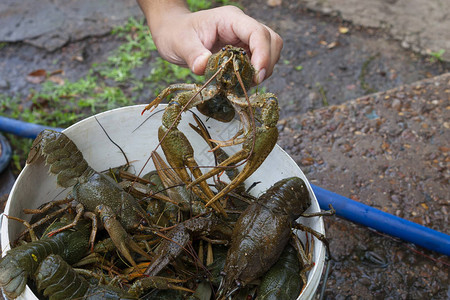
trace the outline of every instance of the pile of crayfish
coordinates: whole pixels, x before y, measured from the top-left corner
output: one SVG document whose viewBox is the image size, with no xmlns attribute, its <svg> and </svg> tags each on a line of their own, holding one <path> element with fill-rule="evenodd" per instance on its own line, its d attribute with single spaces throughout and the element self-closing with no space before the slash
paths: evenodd
<svg viewBox="0 0 450 300">
<path fill-rule="evenodd" d="M 176 92 L 164 112 L 158 134 L 159 141 L 169 167 L 155 149 L 151 154 L 156 170 L 139 177 L 128 172 L 126 166 L 100 173 L 89 166 L 78 147 L 63 133 L 44 129 L 34 142 L 26 163 L 33 164 L 42 156 L 59 186 L 72 189 L 65 199 L 49 202 L 36 209 L 26 209 L 25 213 L 33 214 L 30 223 L 11 216 L 6 217 L 23 223 L 24 230 L 14 246 L 0 261 L 0 286 L 7 299 L 17 298 L 28 284 L 36 294 L 53 299 L 207 299 L 297 299 L 307 282 L 306 275 L 314 264 L 311 258 L 313 243 L 303 244 L 293 232 L 294 228 L 305 230 L 327 244 L 325 236 L 296 222 L 299 217 L 313 217 L 332 214 L 333 211 L 311 214 L 306 213 L 312 202 L 305 182 L 298 177 L 288 177 L 277 182 L 257 198 L 251 196 L 243 183 L 259 167 L 275 146 L 277 139 L 278 104 L 275 95 L 269 93 L 247 96 L 255 72 L 244 49 L 227 46 L 209 59 L 205 85 L 178 84 L 167 87 L 145 110 L 152 110 L 165 98 Z M 228 141 L 213 140 L 199 120 L 192 128 L 200 134 L 216 156 L 217 166 L 203 175 L 194 157 L 193 149 L 186 137 L 177 127 L 182 113 L 196 106 L 202 113 L 225 122 L 232 120 L 237 112 L 243 127 Z M 242 150 L 230 156 L 221 148 L 242 143 Z M 227 184 L 215 177 L 224 170 L 231 181 Z M 216 180 L 213 188 L 205 181 L 212 177 Z M 245 164 L 240 172 L 235 168 L 239 164 Z"/>
</svg>

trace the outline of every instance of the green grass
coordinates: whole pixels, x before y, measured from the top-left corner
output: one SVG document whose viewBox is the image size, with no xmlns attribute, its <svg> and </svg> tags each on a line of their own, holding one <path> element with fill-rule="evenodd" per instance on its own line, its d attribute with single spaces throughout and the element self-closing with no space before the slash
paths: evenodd
<svg viewBox="0 0 450 300">
<path fill-rule="evenodd" d="M 187 0 L 188 5 L 190 10 L 193 11 L 208 9 L 216 5 L 224 6 L 225 5 L 233 5 L 238 7 L 242 9 L 242 7 L 238 2 L 230 0 L 219 0 L 215 1 L 203 0 Z"/>
<path fill-rule="evenodd" d="M 137 20 L 131 17 L 127 23 L 114 29 L 111 33 L 125 40 L 118 48 L 111 52 L 106 61 L 92 65 L 86 76 L 75 81 L 65 80 L 63 86 L 50 81 L 42 83 L 40 91 L 30 90 L 26 100 L 19 97 L 9 97 L 0 93 L 1 115 L 31 123 L 36 123 L 53 127 L 67 127 L 82 119 L 94 114 L 119 107 L 135 104 L 140 93 L 147 87 L 151 95 L 145 95 L 145 98 L 151 98 L 169 83 L 202 81 L 202 77 L 191 73 L 189 69 L 178 67 L 167 62 L 156 56 L 156 48 L 144 20 Z M 13 149 L 13 165 L 18 172 L 24 164 L 25 156 L 31 145 L 31 140 L 9 136 Z M 147 75 L 142 78 L 138 78 L 134 71 L 139 68 L 148 68 Z"/>
<path fill-rule="evenodd" d="M 316 82 L 316 87 L 321 97 L 322 101 L 322 106 L 327 107 L 325 106 L 329 106 L 328 100 L 327 97 L 327 93 L 325 89 L 321 83 L 320 82 Z"/>
<path fill-rule="evenodd" d="M 32 123 L 36 123 L 53 127 L 67 127 L 88 116 L 119 107 L 136 104 L 139 99 L 150 99 L 169 84 L 181 82 L 191 83 L 204 81 L 203 76 L 197 76 L 188 69 L 171 64 L 157 56 L 157 50 L 144 19 L 130 18 L 124 25 L 114 28 L 111 34 L 123 39 L 123 43 L 110 53 L 106 60 L 97 64 L 93 64 L 87 74 L 78 80 L 72 81 L 66 79 L 62 85 L 49 81 L 42 83 L 40 91 L 30 90 L 26 99 L 19 97 L 9 97 L 0 93 L 0 115 Z M 9 136 L 13 150 L 13 164 L 19 172 L 23 165 L 32 141 L 27 139 Z M 219 1 L 197 0 L 189 0 L 188 5 L 192 11 L 207 9 L 217 5 L 239 5 L 235 2 L 226 0 Z M 7 45 L 0 42 L 0 47 Z"/>
<path fill-rule="evenodd" d="M 428 55 L 430 55 L 429 59 L 430 63 L 438 62 L 442 62 L 443 61 L 442 57 L 445 52 L 445 50 L 443 49 L 439 49 L 441 50 L 434 52 L 432 52 Z"/>
<path fill-rule="evenodd" d="M 212 1 L 204 0 L 187 0 L 187 3 L 191 11 L 196 11 L 201 10 L 208 9 L 212 7 Z"/>
<path fill-rule="evenodd" d="M 361 69 L 360 75 L 359 76 L 360 86 L 365 92 L 365 94 L 369 94 L 377 92 L 377 90 L 376 89 L 371 87 L 369 83 L 367 82 L 366 77 L 368 75 L 369 69 L 370 64 L 377 58 L 381 55 L 378 53 L 372 56 L 371 56 L 363 62 Z"/>
</svg>

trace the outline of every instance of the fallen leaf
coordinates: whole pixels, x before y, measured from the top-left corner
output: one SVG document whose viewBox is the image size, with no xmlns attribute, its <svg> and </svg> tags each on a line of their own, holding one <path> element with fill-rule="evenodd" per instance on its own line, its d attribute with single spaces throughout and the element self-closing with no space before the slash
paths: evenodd
<svg viewBox="0 0 450 300">
<path fill-rule="evenodd" d="M 411 220 L 411 221 L 418 224 L 423 225 L 423 220 L 422 216 L 416 216 L 418 214 L 414 212 L 412 213 L 410 213 L 414 216 L 416 217 L 413 217 Z"/>
<path fill-rule="evenodd" d="M 313 57 L 317 55 L 317 51 L 313 51 L 307 50 L 306 53 L 309 57 Z"/>
<path fill-rule="evenodd" d="M 59 76 L 53 75 L 48 78 L 48 80 L 55 83 L 59 85 L 64 85 L 65 81 Z"/>
<path fill-rule="evenodd" d="M 344 144 L 343 146 L 343 150 L 344 152 L 348 152 L 352 150 L 354 148 L 349 144 Z"/>
<path fill-rule="evenodd" d="M 442 152 L 449 152 L 450 150 L 450 148 L 449 147 L 441 146 L 437 148 Z"/>
<path fill-rule="evenodd" d="M 281 5 L 282 1 L 283 0 L 267 0 L 267 5 L 271 7 L 273 7 Z"/>
<path fill-rule="evenodd" d="M 84 58 L 80 55 L 75 55 L 77 56 L 73 56 L 72 59 L 73 60 L 80 62 L 83 62 L 84 60 Z"/>
<path fill-rule="evenodd" d="M 305 166 L 313 165 L 314 163 L 314 159 L 311 157 L 308 157 L 301 159 L 301 164 Z"/>
<path fill-rule="evenodd" d="M 35 84 L 39 84 L 43 82 L 44 82 L 47 77 L 47 72 L 43 69 L 39 69 L 30 73 L 26 76 L 26 80 L 31 83 Z"/>
<path fill-rule="evenodd" d="M 339 29 L 339 31 L 341 34 L 345 34 L 349 32 L 349 28 L 342 26 L 340 26 Z"/>
<path fill-rule="evenodd" d="M 360 199 L 357 195 L 353 194 L 350 196 L 350 200 L 351 199 L 355 201 L 360 201 Z"/>
<path fill-rule="evenodd" d="M 429 208 L 426 203 L 421 203 L 421 205 L 424 209 L 428 210 Z"/>
<path fill-rule="evenodd" d="M 328 49 L 332 49 L 340 44 L 339 43 L 339 42 L 334 41 L 334 42 L 329 43 L 327 46 Z"/>
<path fill-rule="evenodd" d="M 58 70 L 53 70 L 55 71 L 50 72 L 49 76 L 60 74 L 63 74 L 64 73 L 63 69 L 56 69 Z"/>
</svg>

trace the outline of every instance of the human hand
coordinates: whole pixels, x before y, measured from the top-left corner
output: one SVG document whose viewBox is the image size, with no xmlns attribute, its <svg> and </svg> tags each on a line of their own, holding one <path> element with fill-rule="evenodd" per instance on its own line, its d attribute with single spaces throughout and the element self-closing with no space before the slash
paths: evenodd
<svg viewBox="0 0 450 300">
<path fill-rule="evenodd" d="M 252 63 L 256 70 L 255 83 L 259 83 L 271 75 L 275 65 L 279 58 L 283 43 L 281 37 L 270 28 L 245 14 L 242 10 L 234 6 L 226 6 L 191 13 L 185 6 L 177 6 L 158 14 L 148 11 L 146 15 L 153 38 L 160 54 L 164 59 L 181 66 L 187 66 L 196 74 L 203 74 L 205 70 L 208 59 L 212 52 L 217 52 L 224 46 L 229 44 L 243 48 L 250 54 Z"/>
</svg>

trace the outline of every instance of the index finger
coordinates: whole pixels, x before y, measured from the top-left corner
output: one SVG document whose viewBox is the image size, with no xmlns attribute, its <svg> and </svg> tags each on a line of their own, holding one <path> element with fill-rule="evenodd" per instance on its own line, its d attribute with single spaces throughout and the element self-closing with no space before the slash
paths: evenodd
<svg viewBox="0 0 450 300">
<path fill-rule="evenodd" d="M 281 37 L 271 29 L 265 25 L 260 23 L 253 19 L 247 16 L 249 20 L 246 20 L 245 24 L 241 23 L 237 30 L 233 30 L 239 39 L 248 45 L 251 53 L 251 61 L 257 72 L 255 82 L 259 83 L 263 80 L 271 75 L 275 65 L 279 59 L 283 43 Z"/>
</svg>

